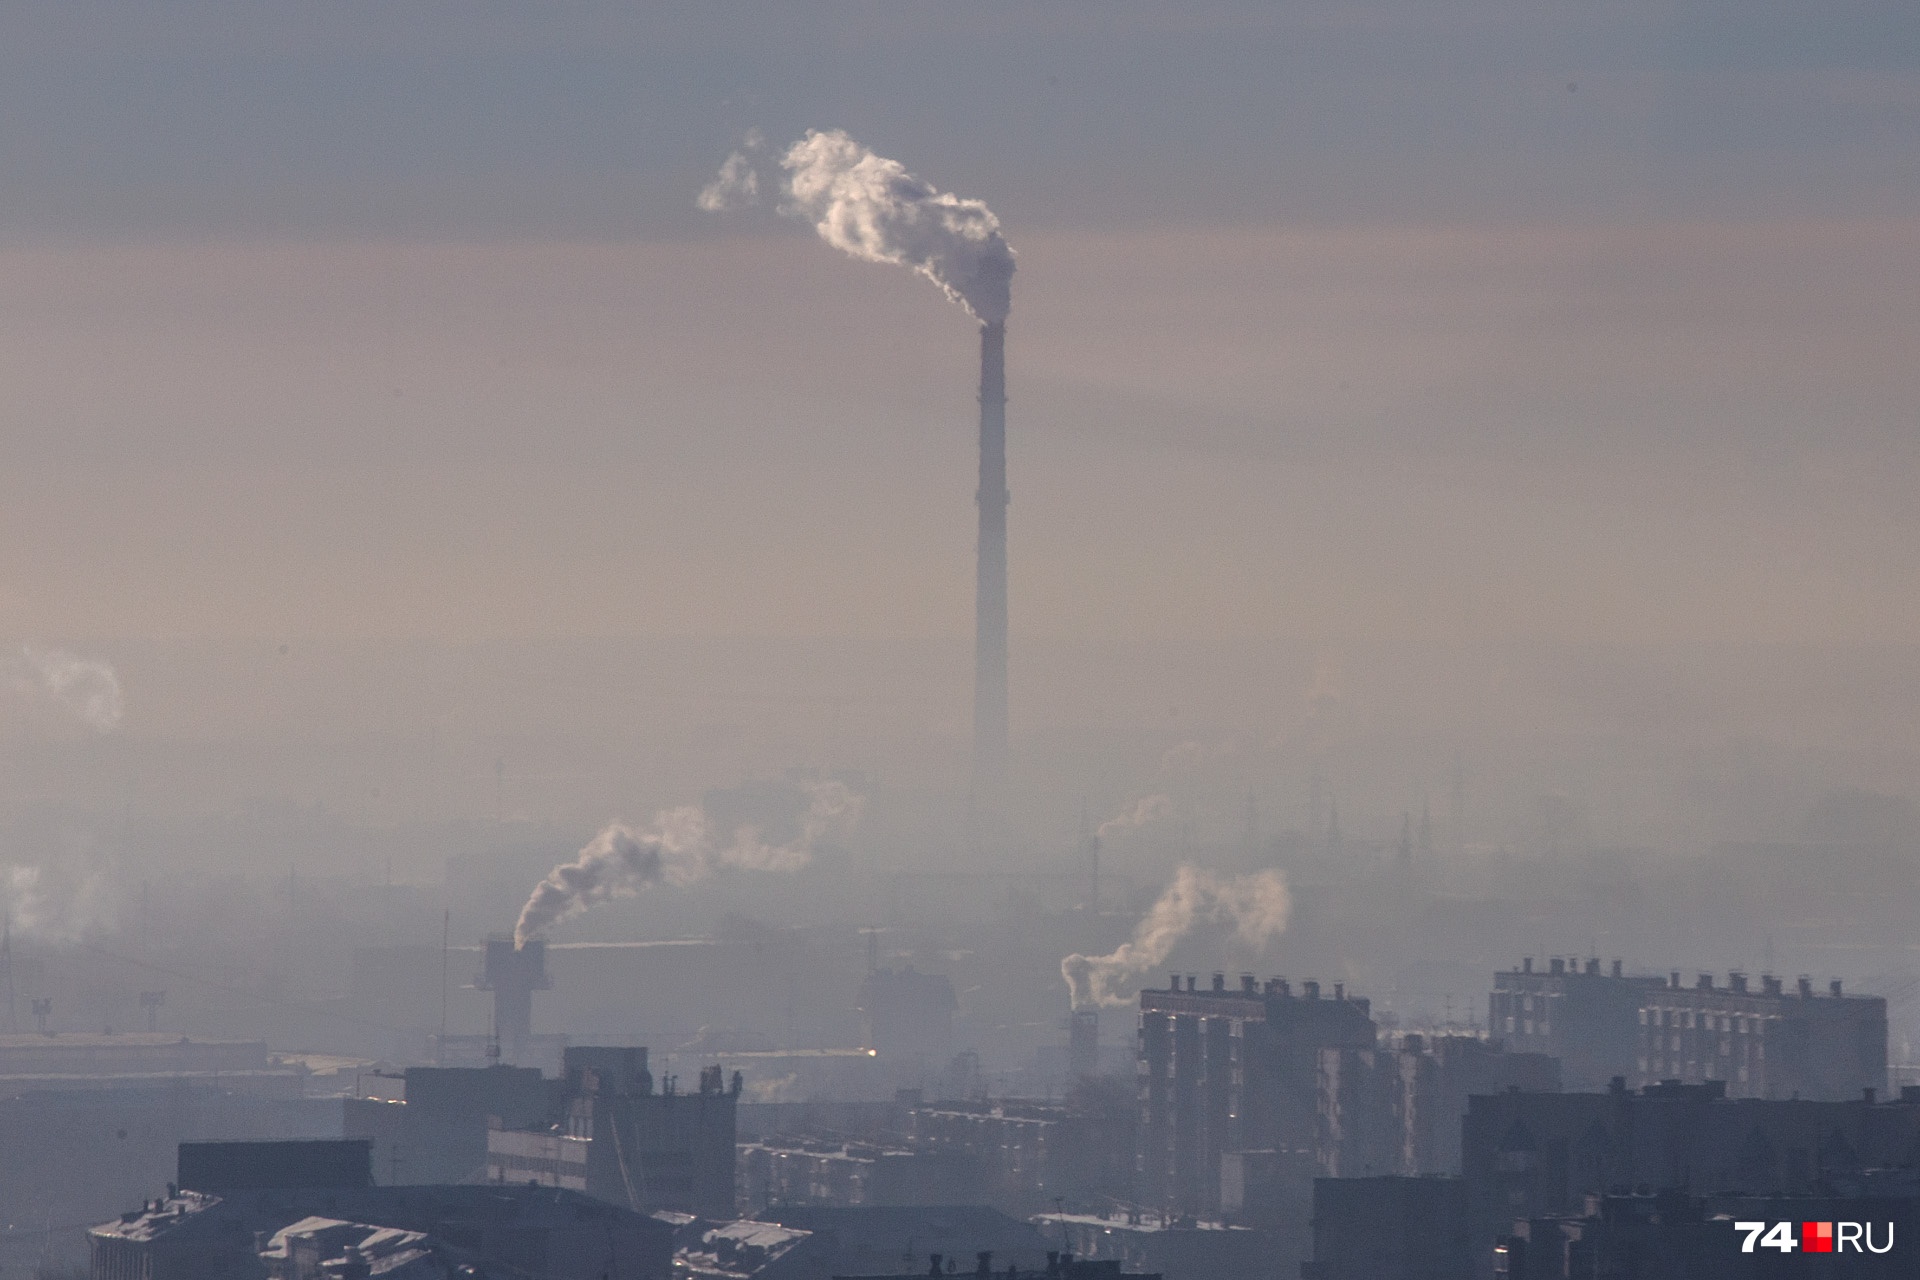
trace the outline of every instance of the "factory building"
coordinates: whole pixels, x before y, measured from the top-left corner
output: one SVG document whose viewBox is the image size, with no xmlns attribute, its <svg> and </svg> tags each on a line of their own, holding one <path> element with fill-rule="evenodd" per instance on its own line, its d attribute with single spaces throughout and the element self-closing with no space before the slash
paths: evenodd
<svg viewBox="0 0 1920 1280">
<path fill-rule="evenodd" d="M 1600 961 L 1553 958 L 1542 972 L 1527 958 L 1520 969 L 1497 973 L 1489 1004 L 1491 1031 L 1517 1050 L 1561 1058 L 1564 1086 L 1576 1090 L 1602 1089 L 1617 1075 L 1636 1088 L 1664 1080 L 1724 1082 L 1729 1098 L 1836 1099 L 1859 1097 L 1863 1089 L 1886 1091 L 1887 1015 L 1884 998 L 1845 994 L 1836 980 L 1820 995 L 1805 976 L 1789 991 L 1780 978 L 1763 974 L 1756 990 L 1744 974 L 1734 972 L 1723 986 L 1707 973 L 1686 987 L 1677 971 L 1666 977 L 1624 976 L 1618 960 L 1603 974 Z"/>
<path fill-rule="evenodd" d="M 741 1081 L 737 1072 L 729 1084 L 719 1065 L 702 1069 L 696 1091 L 683 1093 L 671 1075 L 656 1089 L 645 1048 L 577 1046 L 565 1050 L 565 1075 L 558 1080 L 533 1080 L 542 1092 L 539 1111 L 513 1120 L 495 1112 L 498 1123 L 483 1127 L 485 1177 L 494 1184 L 529 1181 L 569 1189 L 578 1186 L 596 1198 L 643 1212 L 674 1210 L 726 1221 L 734 1214 L 736 1114 Z"/>
<path fill-rule="evenodd" d="M 1274 1151 L 1279 1159 L 1313 1154 L 1318 1124 L 1318 1073 L 1323 1049 L 1373 1049 L 1377 1035 L 1366 998 L 1348 997 L 1339 983 L 1324 997 L 1318 982 L 1303 982 L 1297 996 L 1282 978 L 1259 985 L 1253 975 L 1243 975 L 1238 986 L 1229 989 L 1224 974 L 1214 974 L 1211 989 L 1197 989 L 1195 978 L 1175 976 L 1169 989 L 1141 991 L 1139 1045 L 1141 1104 L 1139 1196 L 1142 1203 L 1182 1214 L 1212 1217 L 1220 1213 L 1222 1160 L 1230 1152 Z"/>
</svg>

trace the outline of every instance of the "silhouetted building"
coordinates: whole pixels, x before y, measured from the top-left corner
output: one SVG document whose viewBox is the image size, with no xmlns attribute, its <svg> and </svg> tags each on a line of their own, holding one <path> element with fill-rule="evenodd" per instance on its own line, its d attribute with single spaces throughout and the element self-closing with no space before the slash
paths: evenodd
<svg viewBox="0 0 1920 1280">
<path fill-rule="evenodd" d="M 1339 983 L 1325 999 L 1317 982 L 1303 982 L 1299 996 L 1280 978 L 1259 986 L 1252 975 L 1243 975 L 1237 988 L 1228 988 L 1223 974 L 1214 974 L 1211 990 L 1197 990 L 1192 976 L 1165 989 L 1140 992 L 1141 1131 L 1139 1196 L 1142 1202 L 1178 1213 L 1211 1216 L 1219 1213 L 1222 1157 L 1230 1151 L 1312 1152 L 1316 1139 L 1321 1051 L 1328 1049 L 1372 1049 L 1377 1034 L 1366 999 L 1346 996 Z"/>
<path fill-rule="evenodd" d="M 177 1186 L 215 1194 L 243 1191 L 291 1188 L 358 1189 L 372 1186 L 371 1143 L 363 1139 L 217 1142 L 188 1142 L 178 1145 Z"/>
<path fill-rule="evenodd" d="M 1488 1248 L 1518 1220 L 1582 1213 L 1586 1195 L 1625 1190 L 1801 1195 L 1869 1171 L 1920 1164 L 1920 1089 L 1904 1090 L 1900 1101 L 1881 1102 L 1864 1095 L 1853 1102 L 1729 1100 L 1719 1082 L 1697 1085 L 1670 1083 L 1630 1092 L 1622 1082 L 1606 1093 L 1507 1093 L 1472 1097 L 1463 1129 L 1464 1162 L 1474 1249 Z"/>
<path fill-rule="evenodd" d="M 904 1147 L 808 1138 L 771 1138 L 738 1147 L 738 1191 L 745 1210 L 756 1214 L 772 1206 L 803 1207 L 931 1206 L 988 1201 L 985 1187 L 964 1176 L 958 1163 Z"/>
<path fill-rule="evenodd" d="M 1517 1220 L 1493 1249 L 1493 1274 L 1503 1280 L 1586 1280 L 1590 1277 L 1619 1277 L 1637 1280 L 1719 1280 L 1731 1276 L 1782 1276 L 1907 1277 L 1913 1274 L 1913 1259 L 1892 1247 L 1920 1230 L 1920 1207 L 1912 1196 L 1700 1197 L 1678 1191 L 1590 1196 L 1579 1213 Z M 1831 1248 L 1808 1252 L 1806 1228 L 1817 1223 L 1836 1230 L 1842 1239 L 1822 1241 Z M 1776 1229 L 1784 1226 L 1786 1235 L 1747 1249 L 1748 1239 Z M 1763 1232 L 1742 1231 L 1737 1223 L 1761 1223 Z"/>
<path fill-rule="evenodd" d="M 1409 1033 L 1375 1049 L 1326 1049 L 1320 1055 L 1320 1094 L 1316 1160 L 1320 1174 L 1342 1178 L 1395 1174 L 1445 1174 L 1461 1172 L 1460 1128 L 1470 1095 L 1502 1092 L 1514 1087 L 1539 1093 L 1559 1090 L 1559 1062 L 1543 1054 L 1508 1052 L 1502 1042 L 1461 1035 L 1431 1036 Z"/>
<path fill-rule="evenodd" d="M 1385 1177 L 1320 1178 L 1314 1182 L 1312 1223 L 1313 1257 L 1301 1269 L 1302 1280 L 1466 1280 L 1476 1273 L 1468 1247 L 1466 1187 L 1459 1177 Z"/>
<path fill-rule="evenodd" d="M 1034 1218 L 1046 1236 L 1065 1244 L 1074 1258 L 1121 1268 L 1123 1273 L 1161 1273 L 1169 1280 L 1210 1280 L 1214 1277 L 1232 1277 L 1236 1280 L 1292 1280 L 1299 1275 L 1300 1255 L 1290 1243 L 1272 1233 L 1249 1228 L 1198 1223 L 1185 1217 L 1168 1218 L 1134 1212 L 1102 1216 L 1095 1214 L 1047 1214 Z"/>
<path fill-rule="evenodd" d="M 410 1251 L 478 1269 L 482 1274 L 535 1275 L 560 1280 L 597 1280 L 610 1274 L 642 1280 L 668 1280 L 672 1269 L 673 1230 L 667 1223 L 574 1193 L 539 1187 L 455 1186 L 272 1188 L 211 1193 L 181 1189 L 88 1232 L 94 1280 L 263 1280 L 273 1271 L 282 1273 L 336 1247 L 362 1249 L 375 1227 L 419 1236 L 390 1255 L 393 1260 Z M 264 1155 L 243 1165 L 274 1163 Z"/>
<path fill-rule="evenodd" d="M 1564 1087 L 1595 1090 L 1617 1075 L 1635 1087 L 1671 1078 L 1685 1082 L 1723 1081 L 1729 1097 L 1839 1099 L 1859 1096 L 1863 1088 L 1886 1090 L 1887 1004 L 1882 997 L 1845 995 L 1837 980 L 1818 996 L 1810 979 L 1800 978 L 1791 992 L 1777 976 L 1762 975 L 1756 990 L 1740 972 L 1718 986 L 1711 974 L 1699 974 L 1693 986 L 1683 986 L 1677 971 L 1666 978 L 1623 975 L 1618 960 L 1603 974 L 1600 961 L 1551 960 L 1546 971 L 1536 971 L 1529 957 L 1519 970 L 1498 972 L 1489 1002 L 1490 1030 L 1518 1051 L 1538 1052 L 1561 1058 Z"/>
<path fill-rule="evenodd" d="M 737 1072 L 729 1085 L 719 1065 L 702 1069 L 695 1092 L 682 1093 L 671 1075 L 656 1089 L 645 1048 L 576 1046 L 565 1049 L 563 1078 L 541 1082 L 545 1107 L 527 1122 L 493 1127 L 484 1135 L 486 1175 L 490 1181 L 528 1180 L 567 1188 L 583 1175 L 586 1193 L 637 1211 L 676 1210 L 724 1221 L 734 1216 L 736 1108 L 742 1082 Z"/>
<path fill-rule="evenodd" d="M 820 1207 L 775 1208 L 761 1215 L 762 1219 L 809 1232 L 823 1243 L 827 1276 L 877 1276 L 899 1271 L 903 1258 L 925 1258 L 936 1252 L 961 1263 L 989 1251 L 999 1272 L 1013 1266 L 1022 1271 L 1038 1271 L 1046 1265 L 1048 1253 L 1061 1247 L 1034 1225 L 982 1205 L 842 1208 Z"/>
<path fill-rule="evenodd" d="M 495 1122 L 510 1130 L 548 1124 L 553 1104 L 551 1085 L 536 1068 L 498 1065 L 480 1068 L 410 1067 L 404 1073 L 405 1104 L 401 1114 L 401 1135 L 393 1141 L 405 1156 L 404 1181 L 418 1183 L 458 1183 L 476 1181 L 487 1171 L 490 1129 Z M 402 1181 L 383 1168 L 384 1181 Z"/>
</svg>

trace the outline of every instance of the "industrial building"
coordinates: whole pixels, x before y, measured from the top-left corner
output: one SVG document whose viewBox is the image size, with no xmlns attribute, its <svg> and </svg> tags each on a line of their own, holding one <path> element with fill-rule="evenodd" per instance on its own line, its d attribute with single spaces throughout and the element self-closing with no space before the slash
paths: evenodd
<svg viewBox="0 0 1920 1280">
<path fill-rule="evenodd" d="M 725 1221 L 734 1217 L 736 1112 L 741 1083 L 737 1072 L 730 1083 L 718 1065 L 702 1069 L 695 1091 L 682 1092 L 671 1075 L 656 1089 L 645 1048 L 577 1046 L 566 1049 L 562 1078 L 534 1081 L 540 1091 L 539 1106 L 512 1119 L 498 1112 L 481 1124 L 482 1157 L 489 1182 L 530 1181 L 549 1186 L 583 1189 L 589 1195 L 642 1212 L 674 1210 Z M 509 1089 L 509 1101 L 521 1101 L 517 1089 Z"/>
<path fill-rule="evenodd" d="M 1617 959 L 1604 974 L 1599 960 L 1555 959 L 1541 972 L 1528 957 L 1519 969 L 1497 973 L 1489 1004 L 1490 1030 L 1517 1050 L 1561 1058 L 1564 1087 L 1580 1090 L 1601 1089 L 1616 1075 L 1635 1088 L 1665 1080 L 1723 1082 L 1729 1098 L 1836 1099 L 1858 1097 L 1863 1089 L 1887 1090 L 1887 1010 L 1884 998 L 1844 994 L 1837 979 L 1818 995 L 1810 978 L 1800 977 L 1791 991 L 1779 977 L 1762 975 L 1756 990 L 1743 973 L 1733 972 L 1723 986 L 1704 972 L 1688 987 L 1676 971 L 1665 977 L 1625 976 Z"/>
<path fill-rule="evenodd" d="M 1220 1213 L 1222 1160 L 1229 1152 L 1264 1151 L 1312 1155 L 1318 1127 L 1318 1074 L 1322 1050 L 1372 1050 L 1377 1036 L 1366 999 L 1348 996 L 1339 983 L 1324 997 L 1318 982 L 1303 982 L 1297 996 L 1283 978 L 1259 985 L 1253 975 L 1243 975 L 1237 987 L 1228 988 L 1224 974 L 1214 974 L 1210 990 L 1197 989 L 1194 977 L 1175 975 L 1169 989 L 1140 992 L 1140 1049 L 1141 1123 L 1138 1199 L 1180 1214 L 1215 1217 Z"/>
</svg>

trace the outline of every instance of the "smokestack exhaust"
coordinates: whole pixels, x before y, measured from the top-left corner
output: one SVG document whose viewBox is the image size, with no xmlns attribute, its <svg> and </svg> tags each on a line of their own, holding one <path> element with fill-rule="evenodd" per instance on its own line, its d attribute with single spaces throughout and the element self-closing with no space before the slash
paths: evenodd
<svg viewBox="0 0 1920 1280">
<path fill-rule="evenodd" d="M 1009 698 L 1008 689 L 1007 514 L 1010 497 L 1006 484 L 1004 322 L 996 320 L 981 325 L 980 409 L 976 618 L 976 664 L 973 734 L 973 796 L 977 807 L 996 809 L 1008 783 Z"/>
</svg>

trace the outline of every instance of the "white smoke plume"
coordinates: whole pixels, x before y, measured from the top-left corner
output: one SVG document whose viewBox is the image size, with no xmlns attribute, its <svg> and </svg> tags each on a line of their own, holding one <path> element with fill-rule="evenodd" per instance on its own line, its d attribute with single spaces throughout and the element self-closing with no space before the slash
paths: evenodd
<svg viewBox="0 0 1920 1280">
<path fill-rule="evenodd" d="M 1010 287 L 1016 256 L 1001 233 L 999 221 L 983 201 L 947 194 L 908 172 L 899 162 L 877 155 L 841 130 L 810 131 L 788 149 L 780 162 L 787 173 L 785 211 L 810 221 L 824 241 L 853 257 L 870 262 L 911 266 L 984 323 L 1004 322 L 1010 309 Z"/>
<path fill-rule="evenodd" d="M 741 149 L 730 153 L 714 180 L 701 190 L 696 201 L 697 207 L 708 212 L 728 212 L 757 205 L 760 199 L 760 176 L 757 163 L 764 150 L 764 139 L 758 130 L 749 130 Z"/>
<path fill-rule="evenodd" d="M 1130 808 L 1105 821 L 1098 827 L 1097 834 L 1103 840 L 1119 831 L 1142 827 L 1165 818 L 1173 812 L 1172 800 L 1166 794 L 1153 794 L 1140 799 Z"/>
<path fill-rule="evenodd" d="M 603 902 L 634 896 L 657 883 L 684 887 L 726 870 L 795 871 L 808 864 L 819 841 L 846 834 L 858 822 L 865 800 L 838 781 L 806 785 L 810 800 L 797 837 L 785 845 L 768 845 L 755 827 L 741 826 L 724 844 L 716 836 L 703 809 L 688 805 L 658 813 L 649 829 L 636 829 L 624 823 L 611 823 L 571 861 L 557 866 L 534 888 L 515 925 L 516 947 Z"/>
<path fill-rule="evenodd" d="M 823 240 L 850 256 L 868 262 L 909 266 L 930 280 L 983 323 L 1004 323 L 1010 310 L 1010 287 L 1016 255 L 1002 235 L 999 220 L 984 202 L 943 192 L 907 171 L 899 162 L 877 155 L 841 130 L 812 130 L 780 156 L 780 212 L 809 221 Z M 758 204 L 763 192 L 759 159 L 764 142 L 751 131 L 743 148 L 730 154 L 715 179 L 702 190 L 696 202 L 701 209 L 719 213 Z"/>
<path fill-rule="evenodd" d="M 62 876 L 49 874 L 45 868 L 35 865 L 0 865 L 0 911 L 13 935 L 53 942 L 70 942 L 111 930 L 117 919 L 115 884 L 109 875 L 95 868 Z"/>
<path fill-rule="evenodd" d="M 1279 871 L 1269 870 L 1227 878 L 1193 865 L 1181 865 L 1173 881 L 1134 930 L 1132 938 L 1110 954 L 1100 956 L 1070 955 L 1061 962 L 1061 972 L 1069 986 L 1074 1008 L 1124 1005 L 1128 999 L 1119 989 L 1128 979 L 1161 966 L 1182 938 L 1202 921 L 1233 924 L 1236 937 L 1252 946 L 1261 947 L 1285 930 L 1292 906 L 1287 886 Z"/>
<path fill-rule="evenodd" d="M 104 661 L 80 656 L 63 650 L 42 650 L 23 645 L 18 659 L 8 665 L 15 689 L 27 697 L 47 701 L 76 716 L 97 732 L 108 733 L 118 727 L 124 712 L 121 684 L 112 666 Z"/>
</svg>

